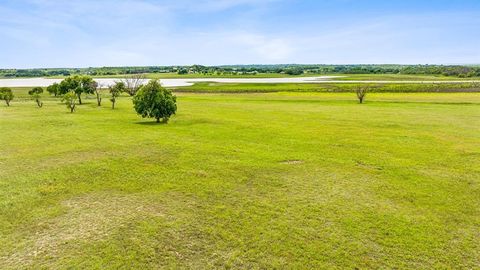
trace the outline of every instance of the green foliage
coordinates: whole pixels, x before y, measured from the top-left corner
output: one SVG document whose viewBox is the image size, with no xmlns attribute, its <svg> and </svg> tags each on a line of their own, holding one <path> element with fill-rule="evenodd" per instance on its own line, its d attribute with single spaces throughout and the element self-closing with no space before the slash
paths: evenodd
<svg viewBox="0 0 480 270">
<path fill-rule="evenodd" d="M 121 94 L 123 92 L 127 91 L 127 88 L 124 82 L 116 82 L 114 85 L 109 87 L 109 91 L 111 95 L 110 101 L 112 102 L 112 109 L 116 108 L 115 107 L 116 100 Z"/>
<path fill-rule="evenodd" d="M 176 100 L 176 96 L 174 96 L 170 90 L 163 88 L 157 80 L 152 80 L 146 85 L 141 88 L 138 92 L 133 99 L 134 107 L 137 113 L 146 119 L 146 117 L 155 118 L 157 122 L 160 122 L 160 118 L 166 124 L 171 116 L 177 112 Z"/>
<path fill-rule="evenodd" d="M 10 106 L 11 99 L 12 101 L 14 97 L 14 95 L 11 88 L 7 87 L 3 87 L 1 88 L 0 89 L 0 100 L 4 100 L 6 102 L 7 106 Z"/>
<path fill-rule="evenodd" d="M 59 84 L 57 83 L 55 83 L 47 87 L 47 91 L 50 95 L 54 95 L 55 96 L 60 95 L 60 91 Z"/>
<path fill-rule="evenodd" d="M 77 95 L 80 106 L 82 103 L 81 94 L 93 94 L 96 88 L 96 84 L 90 76 L 81 76 L 75 75 L 77 76 L 71 76 L 64 79 L 59 85 L 59 93 L 63 95 L 71 91 L 72 91 Z"/>
<path fill-rule="evenodd" d="M 70 91 L 70 92 L 65 93 L 62 98 L 62 102 L 64 102 L 72 114 L 75 111 L 76 107 L 77 100 L 78 96 L 77 95 L 74 91 Z"/>
<path fill-rule="evenodd" d="M 182 68 L 178 70 L 177 74 L 181 75 L 188 74 L 188 70 L 184 68 Z"/>
<path fill-rule="evenodd" d="M 291 68 L 286 70 L 285 73 L 289 75 L 300 75 L 304 73 L 304 70 L 300 68 L 294 67 L 296 68 Z"/>
<path fill-rule="evenodd" d="M 43 92 L 44 91 L 42 87 L 36 87 L 32 89 L 27 93 L 36 101 L 38 107 L 42 108 L 41 107 L 43 106 L 43 102 L 40 99 L 41 95 Z"/>
<path fill-rule="evenodd" d="M 286 65 L 243 65 L 209 66 L 196 65 L 188 66 L 157 66 L 135 67 L 112 67 L 90 68 L 50 69 L 0 69 L 0 77 L 39 77 L 80 75 L 99 76 L 125 75 L 136 74 L 164 74 L 189 75 L 193 74 L 202 75 L 211 75 L 226 76 L 266 74 L 284 74 L 297 76 L 304 73 L 309 74 L 413 74 L 417 75 L 424 74 L 463 77 L 467 78 L 470 77 L 480 76 L 480 66 L 442 65 L 326 65 L 314 64 L 310 65 L 300 64 L 288 64 Z"/>
</svg>

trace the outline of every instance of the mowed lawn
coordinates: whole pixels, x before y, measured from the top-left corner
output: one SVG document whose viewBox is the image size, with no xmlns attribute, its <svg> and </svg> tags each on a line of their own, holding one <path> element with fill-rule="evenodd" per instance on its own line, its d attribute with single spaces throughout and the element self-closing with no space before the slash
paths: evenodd
<svg viewBox="0 0 480 270">
<path fill-rule="evenodd" d="M 33 101 L 13 101 L 11 107 L 0 104 L 0 269 L 70 268 L 74 269 L 225 268 L 350 269 L 359 268 L 480 269 L 480 94 L 371 94 L 364 105 L 356 104 L 354 94 L 271 93 L 267 94 L 180 94 L 178 98 L 179 111 L 168 125 L 159 125 L 135 115 L 129 98 L 123 97 L 113 112 L 106 98 L 100 109 L 91 98 L 72 115 L 58 100 L 48 99 L 42 109 L 36 108 Z"/>
</svg>

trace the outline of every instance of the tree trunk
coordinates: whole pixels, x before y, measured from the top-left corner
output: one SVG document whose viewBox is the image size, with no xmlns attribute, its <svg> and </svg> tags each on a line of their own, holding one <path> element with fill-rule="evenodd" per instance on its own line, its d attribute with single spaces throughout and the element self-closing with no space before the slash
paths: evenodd
<svg viewBox="0 0 480 270">
<path fill-rule="evenodd" d="M 9 100 L 5 100 L 8 107 L 10 106 L 10 101 Z"/>
<path fill-rule="evenodd" d="M 156 118 L 156 122 L 159 123 L 160 123 L 160 118 Z"/>
<path fill-rule="evenodd" d="M 112 109 L 115 109 L 115 100 L 113 100 L 112 103 Z"/>
<path fill-rule="evenodd" d="M 98 92 L 97 94 L 97 105 L 100 106 L 101 106 L 101 102 L 102 98 L 100 96 Z"/>
<path fill-rule="evenodd" d="M 77 94 L 79 102 L 79 105 L 82 105 L 81 94 Z"/>
<path fill-rule="evenodd" d="M 71 113 L 73 113 L 75 109 L 75 105 L 71 106 L 70 107 Z"/>
</svg>

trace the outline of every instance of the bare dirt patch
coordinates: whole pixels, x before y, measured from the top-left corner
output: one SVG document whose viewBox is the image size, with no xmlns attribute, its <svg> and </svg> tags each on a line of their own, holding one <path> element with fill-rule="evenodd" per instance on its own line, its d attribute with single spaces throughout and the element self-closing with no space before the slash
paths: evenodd
<svg viewBox="0 0 480 270">
<path fill-rule="evenodd" d="M 301 160 L 286 160 L 279 162 L 282 164 L 291 165 L 295 165 L 302 164 L 305 162 Z"/>
</svg>

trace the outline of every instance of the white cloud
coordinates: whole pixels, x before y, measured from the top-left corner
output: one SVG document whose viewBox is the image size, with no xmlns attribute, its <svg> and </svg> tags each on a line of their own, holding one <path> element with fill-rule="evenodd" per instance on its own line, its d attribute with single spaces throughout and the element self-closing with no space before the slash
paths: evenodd
<svg viewBox="0 0 480 270">
<path fill-rule="evenodd" d="M 273 38 L 258 34 L 244 33 L 240 33 L 242 34 L 233 35 L 232 40 L 241 44 L 246 45 L 249 49 L 257 54 L 259 60 L 268 61 L 275 61 L 273 62 L 282 61 L 288 61 L 289 57 L 292 53 L 293 49 L 291 45 L 287 40 L 280 38 Z"/>
</svg>

